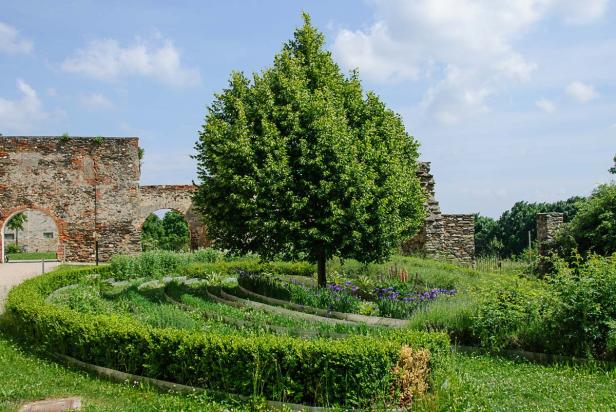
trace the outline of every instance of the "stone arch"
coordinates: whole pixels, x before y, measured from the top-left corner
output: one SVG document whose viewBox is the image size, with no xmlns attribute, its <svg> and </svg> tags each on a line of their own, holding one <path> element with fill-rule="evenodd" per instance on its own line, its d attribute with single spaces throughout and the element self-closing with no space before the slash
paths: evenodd
<svg viewBox="0 0 616 412">
<path fill-rule="evenodd" d="M 54 223 L 56 227 L 58 235 L 58 239 L 56 247 L 57 260 L 63 261 L 65 257 L 64 248 L 64 243 L 66 239 L 65 226 L 65 222 L 54 214 L 51 210 L 37 205 L 20 205 L 5 211 L 0 211 L 0 262 L 5 262 L 5 256 L 4 233 L 7 224 L 14 215 L 29 210 L 34 210 L 42 213 L 50 218 Z"/>
<path fill-rule="evenodd" d="M 151 214 L 162 209 L 169 209 L 174 210 L 183 215 L 188 225 L 190 236 L 190 249 L 194 250 L 199 248 L 208 246 L 209 242 L 207 241 L 205 227 L 201 222 L 198 215 L 194 210 L 192 202 L 192 196 L 197 187 L 190 185 L 152 185 L 152 186 L 140 186 L 141 196 L 139 220 L 136 223 L 136 228 L 140 233 L 146 218 Z"/>
</svg>

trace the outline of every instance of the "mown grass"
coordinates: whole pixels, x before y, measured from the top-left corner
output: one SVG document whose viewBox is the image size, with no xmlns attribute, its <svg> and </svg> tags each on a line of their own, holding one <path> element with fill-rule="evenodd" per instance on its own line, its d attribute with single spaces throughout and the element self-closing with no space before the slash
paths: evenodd
<svg viewBox="0 0 616 412">
<path fill-rule="evenodd" d="M 54 362 L 42 359 L 18 346 L 0 332 L 0 411 L 16 411 L 24 402 L 60 397 L 81 396 L 85 411 L 202 411 L 249 410 L 251 409 L 229 398 L 217 398 L 207 394 L 184 395 L 161 392 L 153 388 L 141 385 L 135 386 L 131 382 L 115 383 L 96 378 L 86 373 L 69 369 Z"/>
<path fill-rule="evenodd" d="M 9 261 L 33 260 L 43 260 L 41 259 L 50 260 L 54 260 L 58 258 L 55 252 L 22 252 L 20 253 L 11 253 L 7 254 Z"/>
<path fill-rule="evenodd" d="M 484 355 L 455 355 L 452 359 L 452 368 L 444 386 L 439 392 L 437 398 L 421 405 L 421 410 L 474 411 L 604 411 L 616 410 L 616 370 L 605 371 L 591 366 L 576 367 L 559 365 L 546 366 Z"/>
</svg>

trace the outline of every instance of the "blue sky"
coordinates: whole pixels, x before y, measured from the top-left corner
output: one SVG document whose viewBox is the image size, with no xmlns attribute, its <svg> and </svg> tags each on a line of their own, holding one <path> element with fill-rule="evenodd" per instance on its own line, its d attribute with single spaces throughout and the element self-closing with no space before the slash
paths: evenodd
<svg viewBox="0 0 616 412">
<path fill-rule="evenodd" d="M 0 5 L 0 133 L 7 135 L 78 135 L 139 136 L 146 153 L 142 175 L 143 184 L 188 183 L 195 178 L 195 164 L 190 158 L 207 107 L 226 84 L 231 70 L 254 72 L 266 67 L 301 22 L 301 10 L 311 13 L 315 25 L 325 33 L 328 47 L 344 71 L 357 67 L 366 88 L 374 91 L 403 118 L 409 132 L 421 142 L 422 160 L 431 161 L 441 208 L 448 213 L 478 212 L 496 217 L 518 200 L 552 201 L 589 193 L 594 186 L 611 178 L 607 171 L 616 152 L 616 7 L 613 0 L 422 0 L 204 1 L 4 1 Z"/>
</svg>

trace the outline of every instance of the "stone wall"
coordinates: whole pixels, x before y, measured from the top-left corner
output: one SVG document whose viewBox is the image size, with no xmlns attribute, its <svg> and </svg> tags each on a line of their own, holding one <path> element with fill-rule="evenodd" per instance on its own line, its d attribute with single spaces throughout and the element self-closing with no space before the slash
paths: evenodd
<svg viewBox="0 0 616 412">
<path fill-rule="evenodd" d="M 442 247 L 440 253 L 446 257 L 471 264 L 475 261 L 475 217 L 471 214 L 448 214 L 443 216 L 444 232 Z"/>
<path fill-rule="evenodd" d="M 115 253 L 137 253 L 141 250 L 140 233 L 147 207 L 176 209 L 185 213 L 194 233 L 191 239 L 194 247 L 206 244 L 205 233 L 191 209 L 190 200 L 193 190 L 192 186 L 148 186 L 143 189 L 139 186 L 140 168 L 137 138 L 33 137 L 10 137 L 0 136 L 0 230 L 1 234 L 7 221 L 13 215 L 28 209 L 37 210 L 51 217 L 58 231 L 57 258 L 80 262 L 90 262 L 95 260 L 96 243 L 98 242 L 99 260 L 106 261 Z M 0 253 L 4 254 L 3 236 L 0 236 Z M 166 201 L 164 207 L 159 207 L 153 203 Z"/>
<path fill-rule="evenodd" d="M 427 215 L 423 226 L 415 237 L 404 242 L 402 246 L 403 253 L 409 254 L 416 253 L 432 257 L 441 257 L 458 260 L 473 265 L 475 258 L 474 233 L 474 214 L 465 214 L 443 215 L 435 195 L 435 182 L 433 176 L 430 172 L 430 162 L 419 162 L 417 174 L 426 197 L 425 204 Z"/>
<path fill-rule="evenodd" d="M 133 225 L 138 213 L 139 191 L 139 179 L 138 138 L 107 138 L 103 140 L 88 138 L 12 137 L 0 137 L 0 228 L 14 214 L 27 209 L 35 209 L 46 213 L 55 221 L 59 235 L 58 256 L 70 261 L 93 261 L 95 257 L 95 239 L 99 244 L 99 254 L 103 261 L 115 252 L 134 252 L 139 246 L 139 236 Z"/>
<path fill-rule="evenodd" d="M 58 231 L 52 218 L 46 214 L 36 210 L 26 210 L 24 213 L 27 219 L 23 226 L 23 230 L 16 231 L 5 227 L 4 236 L 6 243 L 15 243 L 17 239 L 20 247 L 24 247 L 27 252 L 46 252 L 51 251 L 56 252 L 58 245 Z M 11 237 L 11 239 L 6 238 Z"/>
</svg>

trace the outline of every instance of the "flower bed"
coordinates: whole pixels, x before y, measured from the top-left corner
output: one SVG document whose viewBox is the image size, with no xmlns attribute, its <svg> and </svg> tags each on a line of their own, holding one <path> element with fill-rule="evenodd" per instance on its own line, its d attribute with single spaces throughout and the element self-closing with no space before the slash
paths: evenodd
<svg viewBox="0 0 616 412">
<path fill-rule="evenodd" d="M 407 319 L 415 312 L 438 298 L 446 298 L 456 294 L 456 290 L 437 288 L 419 292 L 403 287 L 368 288 L 362 287 L 349 280 L 330 284 L 325 288 L 317 288 L 309 286 L 302 282 L 294 280 L 287 282 L 277 276 L 260 272 L 242 271 L 238 279 L 240 285 L 249 290 L 265 296 L 279 299 L 302 305 L 333 311 L 365 315 Z"/>
</svg>

